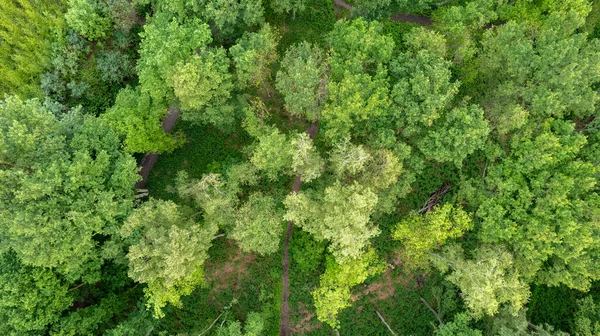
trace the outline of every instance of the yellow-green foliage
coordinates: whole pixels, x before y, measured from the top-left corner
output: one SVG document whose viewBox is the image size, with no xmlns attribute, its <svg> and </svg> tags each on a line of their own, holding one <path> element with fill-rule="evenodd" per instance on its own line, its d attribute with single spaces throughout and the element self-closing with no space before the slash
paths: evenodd
<svg viewBox="0 0 600 336">
<path fill-rule="evenodd" d="M 51 43 L 53 32 L 63 26 L 63 12 L 66 6 L 64 0 L 51 1 L 29 0 L 0 0 L 0 97 L 9 94 L 15 94 L 25 98 L 39 96 L 40 92 L 39 86 L 41 73 L 50 66 Z"/>
<path fill-rule="evenodd" d="M 315 301 L 316 313 L 319 320 L 328 324 L 334 328 L 339 328 L 338 314 L 343 309 L 350 306 L 351 292 L 351 288 L 365 281 L 370 276 L 385 272 L 385 264 L 378 257 L 373 249 L 370 249 L 358 259 L 352 259 L 348 262 L 341 264 L 336 263 L 333 258 L 327 260 L 326 270 L 321 278 L 320 285 L 313 293 L 313 297 Z"/>
<path fill-rule="evenodd" d="M 445 204 L 424 215 L 414 213 L 403 220 L 398 224 L 393 235 L 395 239 L 402 241 L 404 245 L 404 257 L 403 262 L 410 267 L 421 267 L 427 265 L 428 261 L 428 253 L 442 245 L 446 240 L 462 236 L 465 232 L 473 227 L 472 219 L 466 212 L 459 208 L 455 208 L 450 204 Z"/>
</svg>

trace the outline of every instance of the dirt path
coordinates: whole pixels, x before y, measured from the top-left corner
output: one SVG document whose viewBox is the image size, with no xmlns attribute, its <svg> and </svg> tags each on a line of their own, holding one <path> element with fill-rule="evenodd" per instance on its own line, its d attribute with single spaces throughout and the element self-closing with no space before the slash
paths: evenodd
<svg viewBox="0 0 600 336">
<path fill-rule="evenodd" d="M 280 328 L 280 336 L 286 336 L 291 335 L 290 328 L 289 289 L 289 245 L 293 230 L 294 222 L 289 220 L 286 234 L 286 238 L 284 244 L 284 256 L 282 262 L 284 269 L 282 278 L 283 282 L 281 315 Z M 302 184 L 301 175 L 298 174 L 296 177 L 292 186 L 292 192 L 297 193 L 299 192 Z M 318 125 L 315 121 L 306 131 L 311 139 L 314 139 L 318 131 Z"/>
<path fill-rule="evenodd" d="M 135 188 L 140 189 L 145 188 L 149 175 L 152 169 L 158 158 L 158 154 L 154 153 L 149 153 L 140 161 L 139 165 L 141 169 L 139 173 L 142 177 L 142 180 L 136 183 Z M 171 131 L 175 123 L 179 117 L 181 113 L 177 108 L 170 107 L 167 114 L 163 120 L 162 125 L 162 129 L 167 133 Z"/>
<path fill-rule="evenodd" d="M 395 21 L 402 22 L 406 22 L 418 24 L 424 26 L 431 25 L 433 20 L 429 17 L 419 15 L 400 13 L 391 15 L 390 20 Z M 333 0 L 335 5 L 335 6 L 349 10 L 352 10 L 353 6 L 349 4 L 342 0 Z"/>
</svg>

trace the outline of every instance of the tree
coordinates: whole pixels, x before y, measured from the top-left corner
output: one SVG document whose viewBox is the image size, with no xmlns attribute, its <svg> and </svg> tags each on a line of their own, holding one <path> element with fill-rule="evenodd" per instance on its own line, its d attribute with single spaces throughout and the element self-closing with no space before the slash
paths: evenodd
<svg viewBox="0 0 600 336">
<path fill-rule="evenodd" d="M 307 133 L 302 133 L 292 136 L 290 145 L 290 149 L 292 156 L 292 168 L 295 173 L 301 175 L 302 181 L 309 182 L 319 177 L 323 173 L 325 162 L 320 156 L 311 139 Z"/>
<path fill-rule="evenodd" d="M 174 91 L 183 112 L 182 119 L 198 123 L 211 123 L 220 128 L 230 126 L 234 121 L 234 109 L 230 102 L 233 85 L 229 71 L 229 60 L 223 48 L 209 48 L 187 59 L 176 64 L 168 76 L 167 81 Z"/>
<path fill-rule="evenodd" d="M 451 80 L 450 62 L 444 59 L 446 53 L 445 40 L 440 34 L 420 28 L 411 31 L 406 38 L 408 49 L 391 62 L 390 69 L 392 76 L 396 80 L 391 93 L 392 99 L 401 112 L 396 118 L 398 127 L 402 128 L 402 134 L 408 137 L 423 131 L 432 126 L 435 121 L 439 119 L 451 104 L 460 87 L 459 83 Z"/>
<path fill-rule="evenodd" d="M 600 269 L 597 260 L 599 206 L 600 198 L 597 193 L 597 171 L 594 165 L 580 159 L 577 155 L 586 142 L 585 136 L 574 132 L 574 126 L 571 122 L 551 120 L 531 126 L 512 138 L 510 155 L 487 169 L 484 194 L 476 215 L 482 220 L 478 238 L 485 243 L 502 243 L 512 247 L 515 257 L 515 264 L 525 279 L 553 286 L 561 284 L 581 290 L 588 290 L 591 281 L 600 278 Z"/>
<path fill-rule="evenodd" d="M 330 240 L 329 249 L 335 257 L 338 263 L 343 263 L 360 257 L 363 253 L 368 244 L 369 239 L 379 234 L 379 229 L 370 224 L 370 216 L 374 210 L 377 203 L 377 196 L 371 190 L 356 183 L 349 185 L 343 185 L 339 182 L 326 188 L 322 195 L 315 192 L 301 192 L 288 195 L 284 203 L 288 211 L 283 218 L 291 220 L 296 224 L 315 236 L 318 240 Z"/>
<path fill-rule="evenodd" d="M 153 100 L 158 103 L 169 103 L 174 99 L 172 89 L 168 84 L 169 76 L 178 62 L 186 61 L 198 50 L 207 46 L 212 40 L 209 26 L 196 18 L 188 20 L 183 24 L 165 13 L 158 13 L 149 20 L 144 26 L 144 30 L 141 34 L 142 39 L 140 47 L 140 58 L 137 65 L 137 70 L 142 91 L 148 92 Z"/>
<path fill-rule="evenodd" d="M 90 40 L 94 40 L 106 37 L 108 32 L 111 28 L 111 21 L 108 15 L 106 6 L 102 3 L 96 0 L 69 0 L 69 9 L 66 14 L 65 17 L 68 26 Z"/>
<path fill-rule="evenodd" d="M 323 127 L 326 131 L 325 135 L 334 143 L 355 134 L 365 136 L 374 130 L 379 118 L 387 115 L 391 103 L 389 97 L 389 90 L 385 73 L 380 72 L 374 78 L 367 74 L 352 74 L 346 73 L 340 82 L 329 82 L 328 88 L 330 97 L 322 112 Z"/>
<path fill-rule="evenodd" d="M 294 20 L 296 16 L 296 12 L 301 12 L 305 10 L 306 6 L 306 0 L 275 0 L 270 3 L 275 12 L 280 14 L 284 12 L 287 13 L 292 12 L 292 17 Z"/>
<path fill-rule="evenodd" d="M 139 178 L 135 161 L 132 157 L 121 152 L 119 139 L 112 129 L 99 119 L 82 117 L 74 110 L 60 121 L 36 100 L 22 101 L 13 96 L 0 103 L 0 176 L 3 183 L 0 187 L 0 216 L 3 224 L 0 228 L 0 239 L 4 248 L 11 248 L 25 265 L 53 268 L 71 282 L 81 278 L 85 282 L 91 283 L 98 280 L 99 269 L 103 262 L 101 255 L 102 240 L 98 238 L 115 234 L 120 221 L 127 216 L 133 205 L 133 186 Z"/>
<path fill-rule="evenodd" d="M 482 41 L 483 49 L 477 68 L 479 76 L 475 77 L 476 83 L 487 83 L 479 86 L 482 98 L 482 106 L 488 114 L 490 119 L 503 133 L 519 127 L 519 116 L 520 108 L 530 112 L 532 118 L 539 120 L 550 116 L 560 118 L 567 116 L 575 118 L 586 118 L 594 113 L 599 96 L 592 86 L 600 77 L 600 68 L 598 60 L 600 56 L 600 46 L 595 40 L 589 41 L 584 33 L 575 33 L 584 21 L 572 13 L 568 15 L 550 14 L 540 29 L 532 30 L 527 23 L 510 22 L 493 31 L 487 31 Z M 512 119 L 502 115 L 507 113 L 516 114 Z"/>
<path fill-rule="evenodd" d="M 64 26 L 63 14 L 66 9 L 66 1 L 43 2 L 31 0 L 12 0 L 0 2 L 0 100 L 7 95 L 19 95 L 22 99 L 40 97 L 40 82 L 42 74 L 51 66 L 51 53 L 53 32 Z"/>
<path fill-rule="evenodd" d="M 276 88 L 284 97 L 286 110 L 293 115 L 299 116 L 301 115 L 311 121 L 317 121 L 320 117 L 320 112 L 327 97 L 326 85 L 327 77 L 327 66 L 325 57 L 323 51 L 317 46 L 312 46 L 306 41 L 288 48 L 281 63 L 281 67 L 277 74 L 276 81 Z"/>
<path fill-rule="evenodd" d="M 271 134 L 263 136 L 258 139 L 258 144 L 254 150 L 251 159 L 252 164 L 262 171 L 272 180 L 278 179 L 280 173 L 289 174 L 291 171 L 293 160 L 293 155 L 290 149 L 290 141 L 287 135 L 280 133 L 278 129 L 273 129 Z"/>
<path fill-rule="evenodd" d="M 345 137 L 342 141 L 336 142 L 330 154 L 329 162 L 330 162 L 331 169 L 339 180 L 343 180 L 346 176 L 352 176 L 364 171 L 369 160 L 371 160 L 371 155 L 366 151 L 362 145 L 356 145 L 352 144 L 349 137 Z"/>
<path fill-rule="evenodd" d="M 590 336 L 600 334 L 600 310 L 594 301 L 592 296 L 589 295 L 577 301 L 577 309 L 574 315 L 574 334 L 578 336 Z"/>
<path fill-rule="evenodd" d="M 74 297 L 68 293 L 68 284 L 62 280 L 48 268 L 35 267 L 27 266 L 21 263 L 15 253 L 8 252 L 0 255 L 0 317 L 3 321 L 0 325 L 0 332 L 5 335 L 39 334 L 44 332 L 49 324 L 56 322 L 59 318 L 62 312 L 71 306 Z"/>
<path fill-rule="evenodd" d="M 151 3 L 156 13 L 163 13 L 171 18 L 175 17 L 183 20 L 188 19 L 199 18 L 210 24 L 215 34 L 215 38 L 219 40 L 230 39 L 239 36 L 240 31 L 248 30 L 251 26 L 262 24 L 264 20 L 264 11 L 261 1 L 247 0 L 205 0 L 201 1 L 179 0 L 136 0 L 137 3 L 144 5 Z"/>
<path fill-rule="evenodd" d="M 339 322 L 337 318 L 340 311 L 350 305 L 351 299 L 351 288 L 365 281 L 369 277 L 385 272 L 386 264 L 381 262 L 373 249 L 370 249 L 361 256 L 341 264 L 337 263 L 333 258 L 328 258 L 326 262 L 326 272 L 321 276 L 319 287 L 312 293 L 315 301 L 316 313 L 319 320 L 328 324 L 333 328 L 339 328 Z"/>
<path fill-rule="evenodd" d="M 476 150 L 484 147 L 488 135 L 490 131 L 482 109 L 475 105 L 458 107 L 446 112 L 442 118 L 436 122 L 430 131 L 428 131 L 424 137 L 418 141 L 417 145 L 426 158 L 434 160 L 438 162 L 453 162 L 458 167 L 460 167 L 464 159 Z"/>
<path fill-rule="evenodd" d="M 486 315 L 492 316 L 497 313 L 501 304 L 506 304 L 512 314 L 516 315 L 529 298 L 529 288 L 526 283 L 521 280 L 519 274 L 514 268 L 512 255 L 500 246 L 482 246 L 473 252 L 474 259 L 466 259 L 461 247 L 457 245 L 452 245 L 444 248 L 442 252 L 432 258 L 433 265 L 443 273 L 447 273 L 446 279 L 457 286 L 463 294 L 463 298 L 472 316 L 478 319 Z"/>
<path fill-rule="evenodd" d="M 540 326 L 535 325 L 528 321 L 526 313 L 528 308 L 521 309 L 516 316 L 508 308 L 504 308 L 492 318 L 492 326 L 490 331 L 493 335 L 504 336 L 566 336 L 570 335 L 561 331 L 555 331 L 553 327 L 548 325 Z"/>
<path fill-rule="evenodd" d="M 180 307 L 180 296 L 190 294 L 195 287 L 203 282 L 203 265 L 208 256 L 207 252 L 210 247 L 213 237 L 218 230 L 216 225 L 200 225 L 182 209 L 172 202 L 151 199 L 135 210 L 122 227 L 120 231 L 123 238 L 133 240 L 126 257 L 129 261 L 129 276 L 134 280 L 149 285 L 145 290 L 148 300 L 148 305 L 153 307 L 155 316 L 160 317 L 164 316 L 162 309 L 168 302 Z"/>
<path fill-rule="evenodd" d="M 279 247 L 280 236 L 283 231 L 283 217 L 281 211 L 277 209 L 277 204 L 272 196 L 266 196 L 254 192 L 236 213 L 236 225 L 231 233 L 231 237 L 237 240 L 242 250 L 247 251 L 254 251 L 260 254 L 270 254 L 276 252 Z"/>
<path fill-rule="evenodd" d="M 470 215 L 465 212 L 460 208 L 454 208 L 452 204 L 446 203 L 423 215 L 416 213 L 411 214 L 398 223 L 393 234 L 394 239 L 402 241 L 405 249 L 403 255 L 407 258 L 403 258 L 404 266 L 421 267 L 427 265 L 429 258 L 429 253 L 440 247 L 449 239 L 457 238 L 461 236 L 468 230 L 473 229 L 473 224 Z"/>
<path fill-rule="evenodd" d="M 236 33 L 235 27 L 239 30 L 247 30 L 247 28 L 252 26 L 262 24 L 264 20 L 264 10 L 262 6 L 262 1 L 248 0 L 211 0 L 207 2 L 204 10 L 200 12 L 208 22 L 212 22 L 224 38 L 231 37 Z"/>
<path fill-rule="evenodd" d="M 265 319 L 260 313 L 254 312 L 247 313 L 248 314 L 246 323 L 244 327 L 244 332 L 242 332 L 242 324 L 238 321 L 234 321 L 230 322 L 226 328 L 219 328 L 216 332 L 216 336 L 256 336 L 263 335 L 265 331 Z"/>
<path fill-rule="evenodd" d="M 391 60 L 394 47 L 394 42 L 392 38 L 383 32 L 383 25 L 376 21 L 368 22 L 360 18 L 349 21 L 338 21 L 329 35 L 328 41 L 331 47 L 331 73 L 333 81 L 338 81 L 345 75 L 346 71 L 352 74 L 360 74 L 369 70 L 376 72 Z"/>
<path fill-rule="evenodd" d="M 117 96 L 114 105 L 101 116 L 110 126 L 114 128 L 119 135 L 124 138 L 124 150 L 130 153 L 157 153 L 170 152 L 181 145 L 181 139 L 169 135 L 162 129 L 162 121 L 167 111 L 167 106 L 163 103 L 158 103 L 154 101 L 147 92 L 143 92 L 139 86 L 134 88 L 128 87 L 121 90 Z"/>
<path fill-rule="evenodd" d="M 238 40 L 236 45 L 232 46 L 229 51 L 235 66 L 235 71 L 238 87 L 242 89 L 249 87 L 260 87 L 270 75 L 270 65 L 277 59 L 277 53 L 276 49 L 279 38 L 278 32 L 267 23 L 263 25 L 259 31 L 254 33 L 246 33 Z"/>
<path fill-rule="evenodd" d="M 453 321 L 445 324 L 440 325 L 435 331 L 435 336 L 481 336 L 483 335 L 481 331 L 476 329 L 471 328 L 470 323 L 472 319 L 468 314 L 464 313 L 459 313 L 454 317 Z"/>
</svg>

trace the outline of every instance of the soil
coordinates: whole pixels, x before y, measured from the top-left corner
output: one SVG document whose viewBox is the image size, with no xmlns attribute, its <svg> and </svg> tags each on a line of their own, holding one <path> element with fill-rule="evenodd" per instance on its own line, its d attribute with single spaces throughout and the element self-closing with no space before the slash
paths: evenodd
<svg viewBox="0 0 600 336">
<path fill-rule="evenodd" d="M 256 255 L 244 252 L 240 249 L 236 249 L 234 253 L 229 253 L 227 261 L 216 264 L 206 260 L 205 269 L 205 277 L 211 293 L 210 298 L 213 302 L 216 294 L 225 290 L 240 291 L 243 280 L 245 278 L 249 275 L 248 267 L 256 259 Z"/>
<path fill-rule="evenodd" d="M 291 239 L 294 222 L 289 220 L 286 234 L 286 238 L 284 244 L 284 256 L 282 262 L 284 269 L 282 279 L 283 283 L 281 312 L 280 335 L 284 336 L 291 335 L 290 325 L 289 292 L 289 243 Z M 302 184 L 301 175 L 297 175 L 292 186 L 292 192 L 297 193 L 299 192 Z M 318 125 L 315 121 L 306 131 L 311 139 L 314 139 L 318 131 Z"/>
<path fill-rule="evenodd" d="M 300 302 L 298 306 L 299 310 L 297 313 L 300 317 L 297 321 L 295 325 L 291 327 L 292 334 L 296 335 L 300 335 L 308 333 L 314 330 L 322 327 L 322 323 L 318 321 L 315 322 L 316 314 L 311 312 L 308 308 L 306 304 Z"/>
</svg>

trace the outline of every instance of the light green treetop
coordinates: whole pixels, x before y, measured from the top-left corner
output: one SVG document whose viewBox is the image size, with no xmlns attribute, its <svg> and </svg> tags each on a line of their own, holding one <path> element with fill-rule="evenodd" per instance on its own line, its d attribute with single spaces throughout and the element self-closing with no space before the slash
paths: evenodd
<svg viewBox="0 0 600 336">
<path fill-rule="evenodd" d="M 228 70 L 230 62 L 223 48 L 208 48 L 192 56 L 184 61 L 180 61 L 172 68 L 171 72 L 167 77 L 167 82 L 172 88 L 182 110 L 182 119 L 198 123 L 211 123 L 220 128 L 230 126 L 234 121 L 234 110 L 230 100 L 233 88 L 232 77 Z"/>
<path fill-rule="evenodd" d="M 512 314 L 516 315 L 529 298 L 529 289 L 528 284 L 521 280 L 519 274 L 515 269 L 512 255 L 500 246 L 481 246 L 473 253 L 474 259 L 466 259 L 462 249 L 459 245 L 445 246 L 442 253 L 432 257 L 433 265 L 443 273 L 448 273 L 446 279 L 457 286 L 462 292 L 465 303 L 473 317 L 479 319 L 485 315 L 492 316 L 498 312 L 501 304 L 506 304 Z"/>
<path fill-rule="evenodd" d="M 301 115 L 311 121 L 315 121 L 319 119 L 321 110 L 327 95 L 326 81 L 327 79 L 327 66 L 324 52 L 317 46 L 312 46 L 306 41 L 288 48 L 281 63 L 281 67 L 277 74 L 276 83 L 277 90 L 283 94 L 285 102 L 286 110 L 293 115 Z"/>
<path fill-rule="evenodd" d="M 203 282 L 203 265 L 208 256 L 207 252 L 211 245 L 211 241 L 219 228 L 215 225 L 203 225 L 194 221 L 192 212 L 188 214 L 173 202 L 150 199 L 132 213 L 120 230 L 121 235 L 126 239 L 133 240 L 126 257 L 129 261 L 129 276 L 134 280 L 149 285 L 145 290 L 148 300 L 148 305 L 153 307 L 155 316 L 163 317 L 162 308 L 168 303 L 180 306 L 180 296 L 190 294 L 194 287 Z"/>
<path fill-rule="evenodd" d="M 439 248 L 449 239 L 461 237 L 468 230 L 472 229 L 473 225 L 471 217 L 464 211 L 460 208 L 454 208 L 452 204 L 446 203 L 423 215 L 416 213 L 411 214 L 398 223 L 393 233 L 393 238 L 402 241 L 404 246 L 403 256 L 404 254 L 403 262 L 406 266 L 413 267 L 423 267 L 427 266 L 430 255 L 434 250 Z"/>
<path fill-rule="evenodd" d="M 284 219 L 291 220 L 308 232 L 313 234 L 317 239 L 330 241 L 329 249 L 340 263 L 360 257 L 368 245 L 369 239 L 380 233 L 379 229 L 370 223 L 370 216 L 373 212 L 377 203 L 377 195 L 370 190 L 356 183 L 349 185 L 343 185 L 339 182 L 326 188 L 322 195 L 315 192 L 303 192 L 290 194 L 284 202 L 287 210 Z"/>
</svg>

